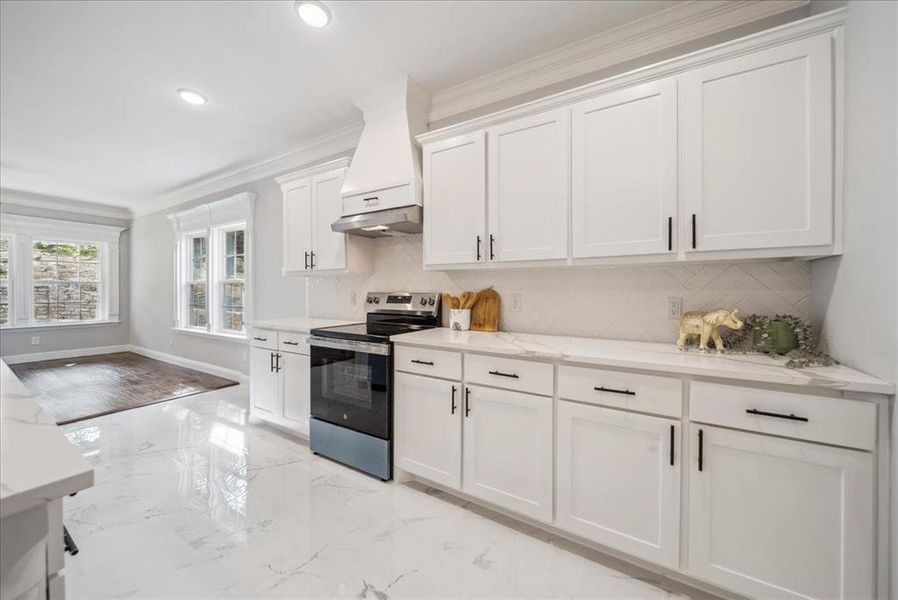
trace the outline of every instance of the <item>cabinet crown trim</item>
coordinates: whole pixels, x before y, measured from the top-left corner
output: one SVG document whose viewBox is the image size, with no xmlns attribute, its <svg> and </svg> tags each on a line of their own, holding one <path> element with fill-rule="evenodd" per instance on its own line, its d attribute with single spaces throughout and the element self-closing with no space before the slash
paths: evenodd
<svg viewBox="0 0 898 600">
<path fill-rule="evenodd" d="M 351 161 L 350 157 L 346 156 L 337 159 L 322 163 L 277 177 L 275 181 L 282 187 L 290 183 L 329 171 L 348 167 Z"/>
<path fill-rule="evenodd" d="M 619 89 L 679 74 L 687 70 L 828 32 L 833 34 L 844 25 L 847 18 L 847 7 L 838 9 L 786 24 L 658 63 L 640 68 L 503 110 L 418 135 L 415 139 L 421 144 L 426 144 L 538 113 L 571 105 L 576 102 Z"/>
</svg>

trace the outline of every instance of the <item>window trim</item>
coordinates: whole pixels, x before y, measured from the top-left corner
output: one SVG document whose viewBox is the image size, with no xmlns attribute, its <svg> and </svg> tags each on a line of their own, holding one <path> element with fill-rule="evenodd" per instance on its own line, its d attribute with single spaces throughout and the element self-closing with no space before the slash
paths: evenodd
<svg viewBox="0 0 898 600">
<path fill-rule="evenodd" d="M 10 263 L 10 316 L 9 323 L 0 327 L 4 330 L 81 326 L 95 325 L 120 322 L 119 303 L 120 286 L 119 281 L 119 245 L 121 233 L 127 227 L 87 223 L 3 213 L 3 218 L 0 222 L 0 234 L 11 238 Z M 100 300 L 101 318 L 89 321 L 67 321 L 39 322 L 34 319 L 32 253 L 34 240 L 97 245 L 100 266 L 101 296 Z"/>
<path fill-rule="evenodd" d="M 15 283 L 16 267 L 16 238 L 15 234 L 3 232 L 0 236 L 8 240 L 7 253 L 8 258 L 6 282 L 7 290 L 7 323 L 0 324 L 0 328 L 5 329 L 15 327 L 16 304 L 15 300 L 16 287 Z"/>
<path fill-rule="evenodd" d="M 253 214 L 255 194 L 245 192 L 217 201 L 168 215 L 175 233 L 173 255 L 174 269 L 173 330 L 180 333 L 221 338 L 232 340 L 246 340 L 248 333 L 248 322 L 252 316 L 253 281 L 251 264 L 253 255 Z M 225 231 L 244 229 L 244 332 L 237 332 L 221 329 L 220 291 L 218 287 L 223 278 L 224 265 L 223 248 Z M 206 279 L 207 327 L 189 327 L 189 279 L 191 257 L 186 240 L 203 233 L 207 239 L 207 260 Z"/>
</svg>

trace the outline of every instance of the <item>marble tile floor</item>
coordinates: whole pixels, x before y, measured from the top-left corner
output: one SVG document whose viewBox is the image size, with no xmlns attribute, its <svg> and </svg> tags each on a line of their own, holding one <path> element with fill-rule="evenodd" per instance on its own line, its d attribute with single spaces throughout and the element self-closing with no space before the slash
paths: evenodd
<svg viewBox="0 0 898 600">
<path fill-rule="evenodd" d="M 699 597 L 698 593 L 538 530 L 417 483 L 384 483 L 311 454 L 306 445 L 248 417 L 246 385 L 238 386 L 67 425 L 66 433 L 96 469 L 96 486 L 66 500 L 65 521 L 81 550 L 77 556 L 67 556 L 66 587 L 70 598 L 398 598 L 566 598 L 647 599 Z"/>
</svg>

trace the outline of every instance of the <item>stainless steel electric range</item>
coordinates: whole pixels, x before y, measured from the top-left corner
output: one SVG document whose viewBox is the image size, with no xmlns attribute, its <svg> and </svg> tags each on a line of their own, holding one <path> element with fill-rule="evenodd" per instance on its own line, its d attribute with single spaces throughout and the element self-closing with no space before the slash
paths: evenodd
<svg viewBox="0 0 898 600">
<path fill-rule="evenodd" d="M 309 339 L 311 359 L 311 403 L 310 444 L 312 451 L 385 480 L 392 479 L 393 391 L 393 351 L 390 336 L 417 330 L 438 327 L 440 322 L 441 297 L 439 293 L 391 293 L 368 293 L 365 303 L 366 323 L 313 329 Z"/>
</svg>

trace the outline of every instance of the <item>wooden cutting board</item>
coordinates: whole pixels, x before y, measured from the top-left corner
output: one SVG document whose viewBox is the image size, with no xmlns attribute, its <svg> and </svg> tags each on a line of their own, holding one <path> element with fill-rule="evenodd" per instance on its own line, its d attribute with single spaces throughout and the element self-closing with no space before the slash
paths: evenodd
<svg viewBox="0 0 898 600">
<path fill-rule="evenodd" d="M 472 309 L 470 330 L 494 332 L 498 330 L 499 318 L 501 303 L 500 297 L 498 293 L 492 289 L 488 288 L 479 292 L 478 298 Z"/>
</svg>

